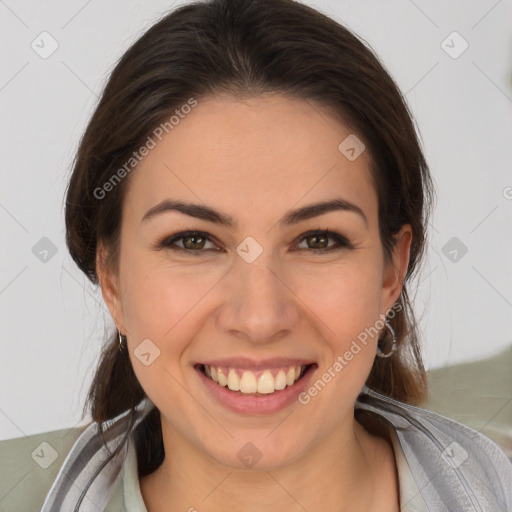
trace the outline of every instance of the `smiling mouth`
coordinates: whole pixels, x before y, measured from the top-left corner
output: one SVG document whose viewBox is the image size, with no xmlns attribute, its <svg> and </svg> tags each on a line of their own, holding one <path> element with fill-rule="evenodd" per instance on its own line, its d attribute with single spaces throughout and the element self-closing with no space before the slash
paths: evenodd
<svg viewBox="0 0 512 512">
<path fill-rule="evenodd" d="M 292 386 L 306 375 L 312 368 L 317 366 L 315 362 L 304 366 L 288 366 L 280 368 L 275 368 L 257 371 L 253 371 L 246 369 L 242 369 L 210 366 L 205 364 L 200 364 L 194 366 L 209 379 L 222 387 L 226 387 L 234 393 L 252 396 L 267 396 L 271 394 L 276 393 Z"/>
</svg>

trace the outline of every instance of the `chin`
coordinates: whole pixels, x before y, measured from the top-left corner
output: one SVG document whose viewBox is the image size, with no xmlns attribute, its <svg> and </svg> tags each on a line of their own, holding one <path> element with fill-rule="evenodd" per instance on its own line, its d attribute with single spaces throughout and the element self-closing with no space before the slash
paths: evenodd
<svg viewBox="0 0 512 512">
<path fill-rule="evenodd" d="M 297 437 L 286 434 L 284 437 L 290 440 L 294 438 L 294 442 L 287 446 L 283 444 L 283 440 L 277 437 L 273 441 L 269 439 L 269 432 L 272 430 L 263 432 L 261 436 L 251 436 L 237 437 L 236 440 L 231 440 L 225 448 L 219 450 L 219 446 L 213 447 L 204 447 L 210 457 L 220 464 L 232 470 L 241 471 L 271 471 L 295 463 L 301 457 L 302 453 L 297 451 L 297 444 L 304 445 L 301 443 L 297 443 Z"/>
</svg>

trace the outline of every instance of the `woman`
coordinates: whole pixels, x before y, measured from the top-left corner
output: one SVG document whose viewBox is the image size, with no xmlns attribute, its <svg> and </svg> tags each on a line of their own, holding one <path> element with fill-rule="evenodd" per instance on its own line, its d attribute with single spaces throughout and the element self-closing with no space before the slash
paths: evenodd
<svg viewBox="0 0 512 512">
<path fill-rule="evenodd" d="M 288 0 L 214 0 L 181 6 L 150 28 L 124 55 L 113 72 L 82 139 L 67 192 L 66 211 L 67 244 L 74 261 L 93 283 L 98 283 L 117 330 L 104 349 L 87 401 L 95 423 L 74 432 L 74 442 L 47 495 L 41 512 L 68 510 L 184 511 L 255 510 L 508 511 L 512 509 L 512 467 L 503 452 L 488 438 L 458 423 L 417 407 L 427 396 L 426 379 L 407 287 L 422 258 L 433 192 L 431 178 L 406 104 L 396 85 L 372 51 L 347 29 L 307 6 Z"/>
</svg>

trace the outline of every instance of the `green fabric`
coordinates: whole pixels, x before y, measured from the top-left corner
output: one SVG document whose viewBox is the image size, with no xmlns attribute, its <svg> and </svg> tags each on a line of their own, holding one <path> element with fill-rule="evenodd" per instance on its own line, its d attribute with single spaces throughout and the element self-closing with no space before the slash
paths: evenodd
<svg viewBox="0 0 512 512">
<path fill-rule="evenodd" d="M 82 426 L 69 429 L 54 431 L 18 438 L 0 441 L 0 512 L 34 512 L 40 510 L 47 494 L 71 447 L 86 427 Z M 41 467 L 48 464 L 54 456 L 54 449 L 56 453 L 56 458 L 47 468 Z M 39 446 L 45 441 L 50 447 L 46 445 Z"/>
<path fill-rule="evenodd" d="M 495 356 L 486 359 L 449 366 L 429 371 L 429 398 L 421 407 L 433 411 L 462 423 L 480 432 L 490 438 L 501 447 L 512 462 L 512 345 Z"/>
</svg>

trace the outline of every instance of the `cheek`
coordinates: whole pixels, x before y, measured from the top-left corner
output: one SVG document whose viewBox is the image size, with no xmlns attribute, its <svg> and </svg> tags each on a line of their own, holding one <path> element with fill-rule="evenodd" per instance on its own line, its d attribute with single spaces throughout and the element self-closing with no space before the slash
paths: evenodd
<svg viewBox="0 0 512 512">
<path fill-rule="evenodd" d="M 192 279 L 186 273 L 181 275 L 179 271 L 169 269 L 162 265 L 152 265 L 142 261 L 130 263 L 130 271 L 124 279 L 123 300 L 123 307 L 126 318 L 127 330 L 140 338 L 151 338 L 162 341 L 169 336 L 170 331 L 187 315 L 204 293 L 204 279 L 200 285 L 198 277 Z"/>
<path fill-rule="evenodd" d="M 317 332 L 318 346 L 321 357 L 320 363 L 321 371 L 318 377 L 321 382 L 311 390 L 312 396 L 325 386 L 326 388 L 318 405 L 323 407 L 338 404 L 338 414 L 342 415 L 347 412 L 340 405 L 340 396 L 348 398 L 347 403 L 356 398 L 368 375 L 373 364 L 380 325 L 376 323 L 379 318 L 381 283 L 378 260 L 370 257 L 349 264 L 331 268 L 324 279 L 306 279 L 301 289 L 301 298 L 308 307 L 304 309 L 310 317 Z"/>
<path fill-rule="evenodd" d="M 325 338 L 330 340 L 339 349 L 343 349 L 344 345 L 366 328 L 374 325 L 378 317 L 380 308 L 381 282 L 380 268 L 376 259 L 371 257 L 366 257 L 345 262 L 338 265 L 332 265 L 327 269 L 297 276 L 296 294 L 312 313 L 312 318 L 317 317 L 315 324 L 322 325 L 325 330 Z"/>
<path fill-rule="evenodd" d="M 190 275 L 181 273 L 161 263 L 157 265 L 151 258 L 134 254 L 125 259 L 125 273 L 122 280 L 123 308 L 128 335 L 128 342 L 132 364 L 136 376 L 142 387 L 158 408 L 165 411 L 165 404 L 173 403 L 173 411 L 167 411 L 167 417 L 173 417 L 177 423 L 176 411 L 183 411 L 190 407 L 190 396 L 179 383 L 184 381 L 183 370 L 181 366 L 182 356 L 190 341 L 195 336 L 194 307 L 204 294 L 204 290 L 191 280 Z M 143 352 L 149 352 L 149 364 L 145 364 L 138 356 Z M 137 348 L 146 347 L 144 351 Z"/>
<path fill-rule="evenodd" d="M 354 403 L 371 370 L 374 361 L 378 330 L 372 329 L 379 318 L 380 292 L 380 282 L 378 260 L 364 258 L 360 261 L 330 269 L 324 280 L 311 279 L 302 287 L 301 296 L 304 302 L 313 313 L 308 312 L 316 329 L 318 352 L 322 356 L 319 362 L 320 370 L 316 378 L 299 398 L 299 402 L 315 412 L 310 414 L 309 420 L 316 430 L 323 431 L 330 422 L 336 422 L 350 414 Z"/>
</svg>

